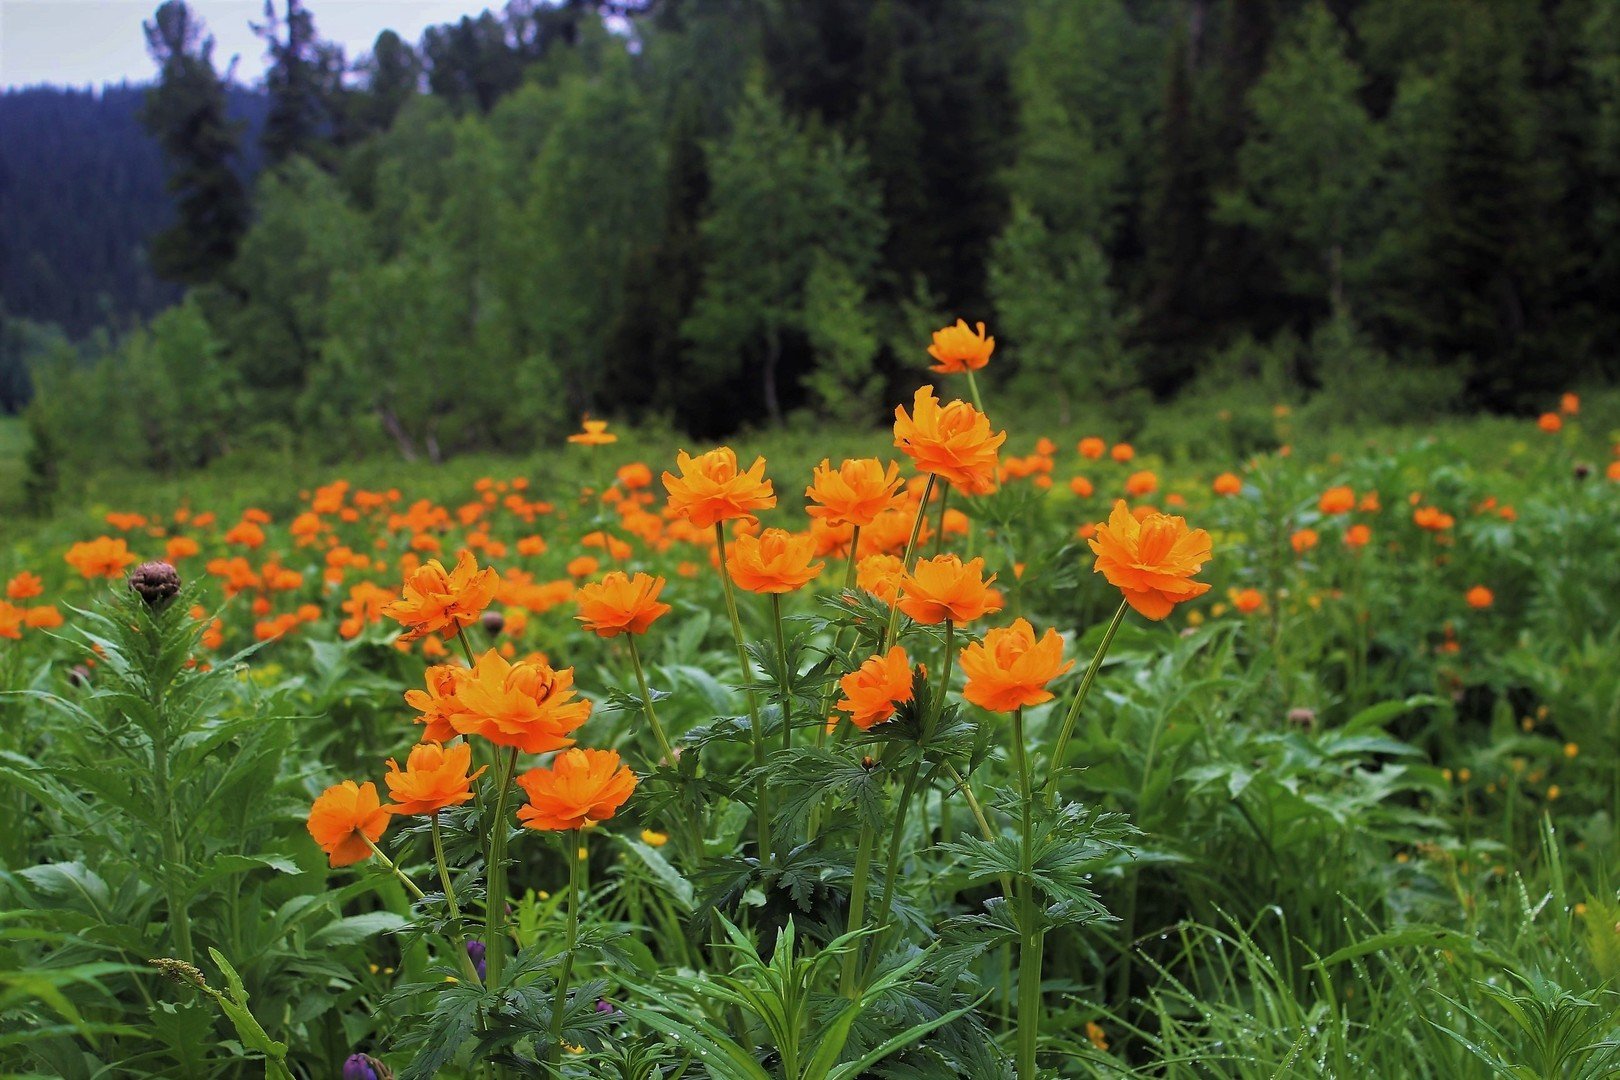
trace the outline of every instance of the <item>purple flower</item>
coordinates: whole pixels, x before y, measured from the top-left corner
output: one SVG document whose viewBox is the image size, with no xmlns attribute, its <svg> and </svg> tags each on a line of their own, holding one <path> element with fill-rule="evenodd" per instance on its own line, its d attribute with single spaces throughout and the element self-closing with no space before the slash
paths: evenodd
<svg viewBox="0 0 1620 1080">
<path fill-rule="evenodd" d="M 486 957 L 487 950 L 484 943 L 478 940 L 467 940 L 466 945 L 467 953 L 473 964 L 480 981 L 485 981 L 487 972 Z"/>
<path fill-rule="evenodd" d="M 596 1012 L 601 1013 L 613 1013 L 615 1010 L 611 1003 L 604 999 L 598 1001 L 596 1008 Z"/>
<path fill-rule="evenodd" d="M 366 1055 L 357 1053 L 349 1056 L 344 1063 L 341 1075 L 343 1080 L 379 1080 L 378 1074 L 371 1064 L 371 1059 Z"/>
</svg>

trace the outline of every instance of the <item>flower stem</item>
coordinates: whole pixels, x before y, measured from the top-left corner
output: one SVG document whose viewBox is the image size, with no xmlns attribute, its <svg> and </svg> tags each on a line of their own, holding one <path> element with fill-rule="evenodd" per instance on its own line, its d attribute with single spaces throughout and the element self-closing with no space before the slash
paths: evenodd
<svg viewBox="0 0 1620 1080">
<path fill-rule="evenodd" d="M 791 702 L 793 674 L 790 670 L 783 629 L 780 593 L 770 593 L 774 633 L 782 679 L 778 691 L 783 729 L 782 750 L 790 750 L 792 743 Z"/>
<path fill-rule="evenodd" d="M 1046 782 L 1046 798 L 1049 806 L 1055 806 L 1058 795 L 1058 775 L 1063 765 L 1067 747 L 1077 722 L 1081 708 L 1094 683 L 1103 661 L 1122 622 L 1128 608 L 1127 602 L 1122 601 L 1108 626 L 1104 636 L 1085 673 L 1066 714 L 1050 760 Z"/>
<path fill-rule="evenodd" d="M 973 401 L 976 409 L 981 413 L 985 412 L 981 399 L 973 369 L 967 368 L 965 371 L 970 392 Z"/>
<path fill-rule="evenodd" d="M 466 626 L 458 624 L 456 638 L 467 661 L 469 669 L 475 668 L 476 664 L 466 632 Z"/>
<path fill-rule="evenodd" d="M 561 1054 L 567 994 L 573 966 L 578 934 L 580 897 L 579 868 L 582 862 L 581 851 L 585 842 L 582 830 L 574 830 L 566 834 L 567 852 L 570 867 L 568 917 L 563 964 L 559 975 L 552 1008 L 550 1045 L 547 1052 L 547 1063 L 554 1066 Z"/>
<path fill-rule="evenodd" d="M 677 756 L 667 735 L 655 713 L 651 693 L 634 635 L 626 635 L 629 651 L 648 722 L 671 769 L 679 769 Z M 694 865 L 703 858 L 702 828 L 694 815 L 682 814 L 682 819 L 688 828 L 690 852 Z"/>
<path fill-rule="evenodd" d="M 370 849 L 372 853 L 405 887 L 410 894 L 417 900 L 425 899 L 425 893 L 378 847 L 376 843 L 362 833 L 357 833 Z"/>
<path fill-rule="evenodd" d="M 454 892 L 443 849 L 442 837 L 438 812 L 431 814 L 431 837 L 436 866 L 452 921 L 451 937 L 457 952 L 463 972 L 470 978 L 471 984 L 476 986 L 480 982 L 476 967 L 467 951 L 465 937 L 461 921 L 461 913 Z"/>
<path fill-rule="evenodd" d="M 1013 712 L 1013 741 L 1018 772 L 1021 804 L 1019 865 L 1020 869 L 1018 922 L 1020 938 L 1018 988 L 1019 994 L 1017 1029 L 1017 1075 L 1020 1080 L 1035 1080 L 1041 1003 L 1041 977 L 1045 930 L 1037 925 L 1037 902 L 1033 880 L 1033 824 L 1032 815 L 1033 793 L 1023 720 L 1022 707 Z"/>
<path fill-rule="evenodd" d="M 934 539 L 933 553 L 937 557 L 942 549 L 945 531 L 945 518 L 950 487 L 948 485 L 941 489 L 941 493 L 936 531 Z"/>
<path fill-rule="evenodd" d="M 512 747 L 497 772 L 497 788 L 489 852 L 485 931 L 486 965 L 489 985 L 497 987 L 504 964 L 505 942 L 506 887 L 505 858 L 508 830 L 505 810 L 518 754 L 517 748 Z"/>
<path fill-rule="evenodd" d="M 758 856 L 762 864 L 773 858 L 770 834 L 770 811 L 768 789 L 763 773 L 765 750 L 757 703 L 753 690 L 745 690 L 750 722 L 750 734 L 755 768 L 761 771 L 755 783 L 758 848 Z M 745 644 L 732 581 L 727 563 L 726 541 L 722 522 L 716 522 L 714 526 L 718 545 L 719 567 L 727 609 L 733 632 L 744 682 L 752 681 L 752 670 Z"/>
<path fill-rule="evenodd" d="M 884 887 L 873 924 L 879 931 L 873 937 L 871 951 L 865 967 L 862 982 L 869 980 L 879 961 L 887 934 L 884 928 L 891 911 L 908 812 L 914 797 L 921 766 L 920 760 L 908 768 L 890 839 L 885 875 Z"/>
<path fill-rule="evenodd" d="M 877 831 L 868 823 L 863 821 L 856 853 L 846 927 L 846 931 L 854 931 L 864 927 L 865 903 L 871 863 Z M 840 985 L 840 995 L 850 1000 L 855 1000 L 857 967 L 861 950 L 858 941 L 842 959 L 842 975 Z"/>
<path fill-rule="evenodd" d="M 918 539 L 928 503 L 937 481 L 937 474 L 929 473 L 928 478 L 902 559 L 902 573 L 910 568 L 910 561 Z M 893 598 L 888 622 L 879 652 L 880 655 L 886 653 L 893 640 L 898 619 L 899 607 L 903 586 L 903 578 L 897 585 L 895 594 Z"/>
</svg>

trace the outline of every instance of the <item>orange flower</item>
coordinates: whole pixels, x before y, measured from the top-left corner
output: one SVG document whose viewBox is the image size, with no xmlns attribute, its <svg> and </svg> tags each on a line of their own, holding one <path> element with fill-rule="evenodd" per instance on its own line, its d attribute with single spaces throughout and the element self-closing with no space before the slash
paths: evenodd
<svg viewBox="0 0 1620 1080">
<path fill-rule="evenodd" d="M 950 482 L 968 494 L 984 494 L 994 489 L 997 470 L 998 450 L 1007 437 L 1005 432 L 992 434 L 988 418 L 965 402 L 953 401 L 942 407 L 936 400 L 932 386 L 923 386 L 915 392 L 912 413 L 908 415 L 903 405 L 895 409 L 894 445 L 910 456 L 920 471 L 934 474 Z"/>
<path fill-rule="evenodd" d="M 492 600 L 499 585 L 499 578 L 493 568 L 479 569 L 471 551 L 463 550 L 459 555 L 454 571 L 447 572 L 438 560 L 431 560 L 408 574 L 404 581 L 402 598 L 387 606 L 382 613 L 407 627 L 402 640 L 413 640 L 431 633 L 446 631 L 452 634 L 476 620 Z"/>
<path fill-rule="evenodd" d="M 1413 522 L 1421 528 L 1434 532 L 1444 531 L 1451 528 L 1455 523 L 1453 516 L 1432 506 L 1423 506 L 1413 512 Z"/>
<path fill-rule="evenodd" d="M 1562 428 L 1563 422 L 1559 414 L 1552 412 L 1541 414 L 1538 420 L 1538 426 L 1544 433 L 1558 433 Z"/>
<path fill-rule="evenodd" d="M 470 676 L 468 670 L 458 664 L 428 666 L 425 673 L 426 688 L 407 691 L 404 696 L 407 704 L 421 713 L 416 722 L 425 724 L 424 741 L 445 742 L 455 737 L 458 731 L 451 718 L 466 711 L 458 696 L 460 688 Z"/>
<path fill-rule="evenodd" d="M 1190 580 L 1211 557 L 1211 537 L 1202 529 L 1188 531 L 1184 518 L 1154 513 L 1138 523 L 1123 500 L 1116 502 L 1107 524 L 1099 524 L 1089 543 L 1097 557 L 1094 569 L 1120 590 L 1131 607 L 1149 619 L 1158 620 L 1168 616 L 1175 605 L 1208 592 L 1210 585 Z"/>
<path fill-rule="evenodd" d="M 42 595 L 44 591 L 42 578 L 28 571 L 21 571 L 8 581 L 5 592 L 7 598 L 11 600 L 20 600 L 29 599 Z"/>
<path fill-rule="evenodd" d="M 166 560 L 172 565 L 185 558 L 197 555 L 200 550 L 198 543 L 192 538 L 181 536 L 169 538 L 166 544 Z"/>
<path fill-rule="evenodd" d="M 824 567 L 825 563 L 811 563 L 815 556 L 815 542 L 812 536 L 793 534 L 781 529 L 771 528 L 757 537 L 745 534 L 737 537 L 727 551 L 727 569 L 736 586 L 751 592 L 766 594 L 779 594 L 795 591 L 816 577 Z"/>
<path fill-rule="evenodd" d="M 898 464 L 890 462 L 886 471 L 881 461 L 874 459 L 845 459 L 836 471 L 830 467 L 830 459 L 824 459 L 814 470 L 812 483 L 805 491 L 809 504 L 805 509 L 809 516 L 833 524 L 846 524 L 861 527 L 870 525 L 879 513 L 891 507 L 901 483 Z"/>
<path fill-rule="evenodd" d="M 995 574 L 983 580 L 984 559 L 975 558 L 965 563 L 956 554 L 945 554 L 917 562 L 913 570 L 904 574 L 900 584 L 899 609 L 918 623 L 933 625 L 949 620 L 958 624 L 970 623 L 986 614 L 1001 610 L 1002 600 L 1000 593 L 989 587 L 995 580 Z"/>
<path fill-rule="evenodd" d="M 1314 548 L 1319 543 L 1319 535 L 1316 530 L 1309 528 L 1303 528 L 1293 533 L 1290 538 L 1290 543 L 1296 554 L 1302 554 Z"/>
<path fill-rule="evenodd" d="M 598 560 L 593 556 L 583 555 L 570 560 L 565 568 L 570 577 L 583 578 L 594 575 L 598 570 L 600 565 Z"/>
<path fill-rule="evenodd" d="M 1616 460 L 1611 462 L 1607 468 L 1606 472 L 1607 478 L 1613 481 L 1620 482 L 1620 460 Z"/>
<path fill-rule="evenodd" d="M 1371 530 L 1366 524 L 1357 524 L 1350 527 L 1346 532 L 1344 539 L 1345 546 L 1356 549 L 1366 546 L 1371 541 Z"/>
<path fill-rule="evenodd" d="M 1494 595 L 1491 590 L 1482 585 L 1475 585 L 1466 592 L 1465 599 L 1468 605 L 1475 609 L 1483 609 L 1491 607 L 1494 602 Z"/>
<path fill-rule="evenodd" d="M 392 757 L 387 762 L 390 771 L 384 778 L 393 802 L 385 809 L 396 815 L 433 814 L 446 807 L 464 804 L 472 799 L 471 782 L 485 771 L 487 765 L 468 775 L 472 753 L 472 746 L 465 741 L 446 749 L 437 741 L 423 743 L 412 748 L 403 771 Z"/>
<path fill-rule="evenodd" d="M 130 552 L 125 540 L 103 536 L 91 541 L 74 543 L 64 555 L 64 560 L 86 578 L 105 577 L 109 578 L 120 576 L 127 567 L 139 561 L 137 556 Z"/>
<path fill-rule="evenodd" d="M 637 786 L 638 778 L 627 766 L 622 766 L 617 752 L 609 750 L 569 749 L 558 755 L 550 767 L 532 769 L 517 778 L 528 797 L 528 804 L 518 809 L 518 818 L 525 828 L 543 831 L 579 830 L 588 823 L 612 818 Z"/>
<path fill-rule="evenodd" d="M 1265 600 L 1264 596 L 1259 590 L 1251 588 L 1229 590 L 1228 594 L 1234 608 L 1245 615 L 1258 610 L 1264 606 Z"/>
<path fill-rule="evenodd" d="M 6 601 L 0 601 L 0 637 L 14 640 L 21 639 L 26 615 L 25 609 L 16 606 Z"/>
<path fill-rule="evenodd" d="M 694 458 L 683 451 L 678 452 L 677 466 L 682 474 L 678 477 L 666 471 L 661 477 L 669 496 L 668 507 L 673 514 L 688 519 L 697 529 L 709 529 L 718 522 L 751 516 L 755 511 L 775 507 L 776 499 L 771 482 L 764 477 L 765 459 L 760 456 L 746 472 L 739 473 L 737 457 L 729 447 L 721 447 Z"/>
<path fill-rule="evenodd" d="M 670 605 L 659 602 L 658 597 L 667 580 L 638 572 L 631 578 L 621 571 L 609 572 L 600 582 L 582 586 L 575 598 L 580 610 L 577 620 L 588 630 L 603 638 L 610 638 L 624 633 L 645 634 L 653 622 L 671 610 Z"/>
<path fill-rule="evenodd" d="M 620 467 L 615 474 L 621 486 L 628 490 L 637 490 L 650 486 L 653 478 L 650 468 L 646 464 L 639 462 L 634 462 Z"/>
<path fill-rule="evenodd" d="M 899 704 L 913 700 L 913 678 L 911 664 L 904 649 L 895 644 L 886 655 L 869 657 L 854 671 L 842 677 L 839 684 L 845 696 L 835 705 L 838 710 L 848 715 L 854 726 L 864 731 L 892 716 Z"/>
<path fill-rule="evenodd" d="M 313 802 L 307 821 L 307 830 L 329 858 L 330 865 L 335 868 L 354 864 L 370 857 L 372 847 L 366 842 L 376 843 L 387 828 L 390 813 L 382 808 L 375 785 L 369 781 L 358 785 L 353 780 L 347 780 L 328 788 Z"/>
<path fill-rule="evenodd" d="M 1141 497 L 1151 494 L 1158 489 L 1158 478 L 1154 472 L 1145 470 L 1133 473 L 1127 479 L 1125 485 L 1125 493 L 1132 497 Z"/>
<path fill-rule="evenodd" d="M 539 658 L 511 664 L 493 648 L 478 658 L 477 665 L 455 692 L 462 709 L 446 717 L 454 729 L 461 734 L 482 736 L 497 745 L 513 747 L 525 753 L 545 753 L 574 745 L 569 735 L 589 718 L 591 703 L 587 700 L 575 700 L 573 668 L 557 670 Z"/>
<path fill-rule="evenodd" d="M 1075 476 L 1069 480 L 1069 488 L 1077 497 L 1088 498 L 1094 493 L 1094 486 L 1088 478 L 1083 476 Z"/>
<path fill-rule="evenodd" d="M 1580 397 L 1576 394 L 1571 392 L 1567 392 L 1561 395 L 1560 402 L 1560 411 L 1566 415 L 1575 415 L 1579 413 L 1580 409 Z"/>
<path fill-rule="evenodd" d="M 617 442 L 618 436 L 607 431 L 608 422 L 599 420 L 593 420 L 587 417 L 582 420 L 582 432 L 567 436 L 567 441 L 572 444 L 587 445 L 594 446 L 611 444 Z"/>
<path fill-rule="evenodd" d="M 1356 497 L 1353 489 L 1347 485 L 1341 485 L 1330 488 L 1323 492 L 1318 503 L 1319 508 L 1323 513 L 1336 515 L 1350 512 L 1356 506 Z"/>
<path fill-rule="evenodd" d="M 23 621 L 26 626 L 32 629 L 54 629 L 63 625 L 63 617 L 55 606 L 49 605 L 30 607 L 24 611 Z"/>
<path fill-rule="evenodd" d="M 1119 463 L 1123 463 L 1131 461 L 1135 455 L 1133 447 L 1126 443 L 1118 443 L 1110 450 L 1110 455 L 1113 460 Z"/>
<path fill-rule="evenodd" d="M 899 557 L 891 554 L 879 553 L 865 556 L 858 561 L 856 569 L 858 587 L 887 604 L 893 604 L 900 583 L 904 575 L 903 565 Z"/>
<path fill-rule="evenodd" d="M 1077 445 L 1077 452 L 1082 456 L 1088 459 L 1095 460 L 1100 459 L 1106 452 L 1107 446 L 1104 440 L 1094 436 L 1082 438 Z"/>
<path fill-rule="evenodd" d="M 960 653 L 960 661 L 966 680 L 963 697 L 989 711 L 1005 712 L 1050 701 L 1054 695 L 1046 689 L 1047 684 L 1073 667 L 1073 662 L 1062 661 L 1064 639 L 1051 627 L 1038 640 L 1030 623 L 1021 617 L 1008 626 L 989 630 L 982 641 L 971 644 Z"/>
<path fill-rule="evenodd" d="M 1242 480 L 1235 474 L 1228 471 L 1217 476 L 1212 484 L 1212 488 L 1215 494 L 1223 496 L 1231 496 L 1239 494 L 1242 489 Z"/>
<path fill-rule="evenodd" d="M 938 362 L 929 369 L 940 374 L 950 374 L 981 369 L 987 364 L 995 345 L 995 338 L 985 336 L 985 324 L 978 321 L 976 334 L 964 320 L 958 319 L 955 325 L 935 331 L 927 352 Z"/>
</svg>

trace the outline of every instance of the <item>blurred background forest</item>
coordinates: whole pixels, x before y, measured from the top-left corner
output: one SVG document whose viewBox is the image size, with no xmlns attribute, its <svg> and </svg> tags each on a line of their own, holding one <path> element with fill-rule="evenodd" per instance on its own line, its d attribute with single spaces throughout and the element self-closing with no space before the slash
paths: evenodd
<svg viewBox="0 0 1620 1080">
<path fill-rule="evenodd" d="M 63 472 L 115 462 L 171 473 L 268 446 L 337 461 L 380 452 L 428 461 L 467 451 L 528 450 L 592 412 L 712 437 L 764 423 L 874 423 L 919 374 L 927 332 L 958 316 L 986 322 L 1002 343 L 988 376 L 1058 421 L 1105 412 L 1123 434 L 1154 400 L 1189 396 L 1224 413 L 1291 400 L 1338 422 L 1404 421 L 1450 410 L 1541 408 L 1552 391 L 1615 378 L 1620 341 L 1620 1 L 1592 0 L 522 0 L 407 41 L 387 31 L 358 59 L 320 38 L 318 0 L 274 0 L 260 30 L 271 63 L 263 85 L 239 87 L 222 70 L 206 27 L 174 0 L 146 24 L 156 81 L 91 93 L 37 87 L 0 97 L 0 410 L 25 415 L 30 493 L 43 506 Z"/>
</svg>

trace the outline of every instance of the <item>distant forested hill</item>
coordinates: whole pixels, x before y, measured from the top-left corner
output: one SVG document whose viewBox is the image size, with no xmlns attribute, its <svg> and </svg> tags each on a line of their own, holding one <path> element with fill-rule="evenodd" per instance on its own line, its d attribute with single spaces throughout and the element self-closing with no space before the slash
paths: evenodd
<svg viewBox="0 0 1620 1080">
<path fill-rule="evenodd" d="M 146 242 L 151 233 L 167 224 L 172 214 L 161 153 L 137 118 L 147 87 L 120 83 L 98 91 L 43 87 L 0 93 L 0 311 L 36 322 L 57 324 L 76 339 L 101 326 L 130 327 L 178 299 L 181 289 L 157 279 L 147 265 Z M 262 93 L 234 87 L 230 93 L 230 114 L 248 126 L 241 169 L 249 175 L 258 169 L 257 133 L 267 108 Z"/>
</svg>

